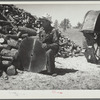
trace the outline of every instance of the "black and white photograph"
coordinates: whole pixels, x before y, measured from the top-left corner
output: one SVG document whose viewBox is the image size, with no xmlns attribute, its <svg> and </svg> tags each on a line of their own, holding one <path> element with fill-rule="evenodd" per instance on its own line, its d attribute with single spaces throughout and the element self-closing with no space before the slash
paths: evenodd
<svg viewBox="0 0 100 100">
<path fill-rule="evenodd" d="M 74 90 L 74 94 L 78 90 L 100 90 L 100 1 L 99 3 L 93 2 L 95 3 L 79 2 L 72 3 L 64 2 L 54 3 L 36 2 L 38 3 L 32 2 L 25 3 L 7 2 L 9 3 L 0 2 L 0 90 L 32 90 L 32 91 L 36 90 L 40 91 L 41 90 L 52 90 L 52 94 L 59 95 L 63 95 L 63 90 Z"/>
</svg>

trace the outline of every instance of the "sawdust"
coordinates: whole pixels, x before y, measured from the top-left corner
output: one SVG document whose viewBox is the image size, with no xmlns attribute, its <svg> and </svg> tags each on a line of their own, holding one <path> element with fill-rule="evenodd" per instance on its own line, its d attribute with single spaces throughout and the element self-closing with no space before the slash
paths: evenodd
<svg viewBox="0 0 100 100">
<path fill-rule="evenodd" d="M 9 76 L 9 78 L 8 80 L 4 80 L 3 77 L 0 77 L 0 90 L 87 90 L 87 89 L 91 90 L 100 89 L 100 65 L 92 64 L 87 62 L 84 56 L 79 56 L 81 57 L 65 58 L 56 58 L 56 63 L 55 61 L 56 67 L 56 71 L 58 75 L 55 77 L 48 75 L 40 73 L 36 73 L 28 72 L 18 73 L 18 74 L 13 76 Z"/>
</svg>

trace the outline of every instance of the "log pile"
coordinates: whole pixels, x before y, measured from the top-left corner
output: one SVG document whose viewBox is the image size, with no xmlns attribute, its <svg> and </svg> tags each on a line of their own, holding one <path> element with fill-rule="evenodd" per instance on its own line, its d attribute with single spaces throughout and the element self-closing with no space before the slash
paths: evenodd
<svg viewBox="0 0 100 100">
<path fill-rule="evenodd" d="M 82 56 L 83 55 L 82 50 L 82 48 L 78 45 L 72 41 L 70 39 L 63 36 L 60 36 L 59 42 L 60 46 L 59 47 L 59 51 L 57 56 L 65 58 L 69 57 L 73 57 Z"/>
<path fill-rule="evenodd" d="M 16 58 L 16 56 L 18 52 L 18 48 L 20 44 L 23 39 L 24 38 L 28 36 L 35 36 L 36 34 L 36 32 L 34 28 L 34 24 L 36 19 L 36 16 L 32 16 L 31 14 L 27 12 L 22 9 L 17 8 L 15 5 L 1 5 L 0 3 L 0 68 L 2 65 L 2 69 L 1 67 L 0 69 L 7 70 L 8 66 L 11 66 L 13 62 Z M 10 70 L 11 72 L 11 69 Z"/>
</svg>

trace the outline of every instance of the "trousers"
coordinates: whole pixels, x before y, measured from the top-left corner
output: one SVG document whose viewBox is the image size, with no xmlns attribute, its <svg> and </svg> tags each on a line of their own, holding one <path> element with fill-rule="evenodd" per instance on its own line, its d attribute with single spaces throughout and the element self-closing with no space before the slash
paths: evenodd
<svg viewBox="0 0 100 100">
<path fill-rule="evenodd" d="M 50 73 L 54 73 L 55 71 L 55 56 L 57 52 L 54 51 L 56 50 L 50 49 L 46 51 L 47 61 L 47 66 L 46 64 L 47 70 L 47 72 Z"/>
</svg>

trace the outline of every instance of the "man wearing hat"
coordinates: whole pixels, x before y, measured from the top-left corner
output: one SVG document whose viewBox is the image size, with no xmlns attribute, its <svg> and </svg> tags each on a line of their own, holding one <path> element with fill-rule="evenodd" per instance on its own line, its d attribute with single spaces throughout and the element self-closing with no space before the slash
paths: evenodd
<svg viewBox="0 0 100 100">
<path fill-rule="evenodd" d="M 42 29 L 44 30 L 39 32 L 40 39 L 42 42 L 43 43 L 42 46 L 46 51 L 47 59 L 47 63 L 46 68 L 47 66 L 47 73 L 50 75 L 54 75 L 52 76 L 57 75 L 55 72 L 55 56 L 58 52 L 59 46 L 59 34 L 58 30 L 51 26 L 52 21 L 51 23 L 51 17 L 49 16 L 45 16 L 47 17 L 43 16 L 41 19 L 40 17 L 41 25 Z"/>
</svg>

